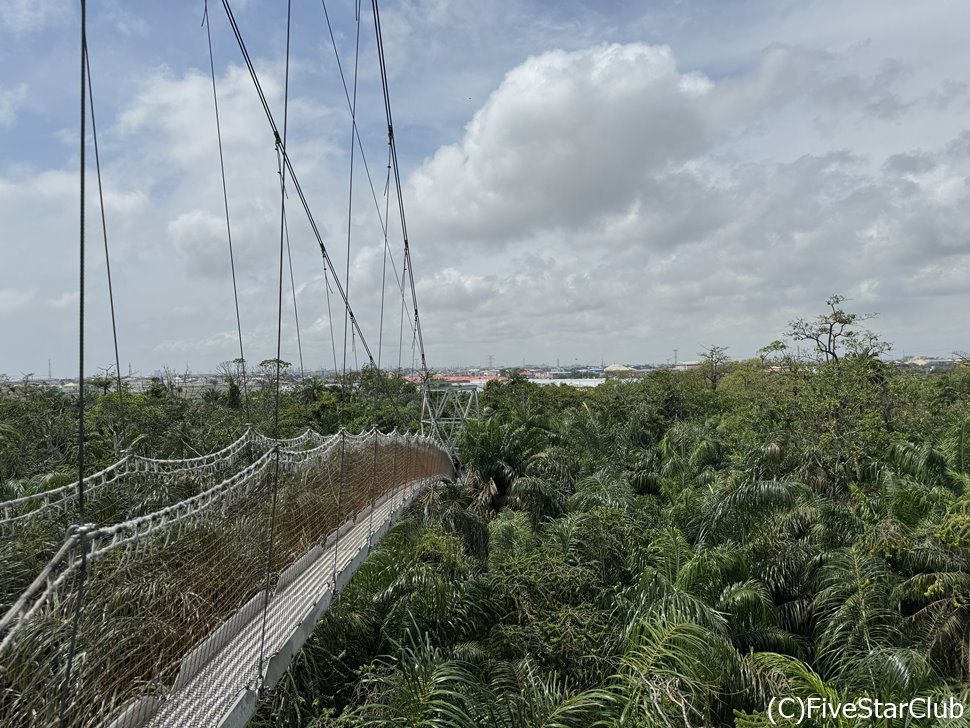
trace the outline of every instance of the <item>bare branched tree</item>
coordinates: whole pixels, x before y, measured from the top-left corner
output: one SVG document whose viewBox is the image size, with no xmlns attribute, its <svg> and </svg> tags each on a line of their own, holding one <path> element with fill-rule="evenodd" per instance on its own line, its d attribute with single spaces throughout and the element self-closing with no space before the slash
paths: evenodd
<svg viewBox="0 0 970 728">
<path fill-rule="evenodd" d="M 880 339 L 878 335 L 861 326 L 862 323 L 875 317 L 877 313 L 849 313 L 840 306 L 847 298 L 837 294 L 830 297 L 826 302 L 830 310 L 811 319 L 799 318 L 789 322 L 789 336 L 796 341 L 807 341 L 815 344 L 817 356 L 821 359 L 837 362 L 842 354 L 849 352 L 872 358 L 876 357 L 892 349 L 891 344 Z"/>
</svg>

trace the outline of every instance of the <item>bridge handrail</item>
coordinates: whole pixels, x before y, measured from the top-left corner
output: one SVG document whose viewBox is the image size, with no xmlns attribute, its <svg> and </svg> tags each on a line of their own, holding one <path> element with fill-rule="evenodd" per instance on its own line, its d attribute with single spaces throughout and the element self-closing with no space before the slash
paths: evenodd
<svg viewBox="0 0 970 728">
<path fill-rule="evenodd" d="M 66 485 L 0 502 L 0 526 L 33 516 L 49 506 L 66 502 L 77 497 L 78 481 Z M 133 456 L 127 455 L 118 461 L 99 471 L 85 478 L 87 492 L 98 489 L 107 484 L 114 482 L 119 478 L 127 474 Z M 41 502 L 39 507 L 23 513 L 19 512 L 21 507 L 34 502 Z"/>
<path fill-rule="evenodd" d="M 250 465 L 199 494 L 151 513 L 114 524 L 96 527 L 92 524 L 72 528 L 64 543 L 27 590 L 0 620 L 0 635 L 4 636 L 0 648 L 1 655 L 15 630 L 16 624 L 28 619 L 47 599 L 52 592 L 77 568 L 79 559 L 75 557 L 55 579 L 49 580 L 57 566 L 65 560 L 73 547 L 79 543 L 81 530 L 88 544 L 88 559 L 96 559 L 114 548 L 130 545 L 146 539 L 166 527 L 185 522 L 199 515 L 217 503 L 229 504 L 233 495 L 239 495 L 249 483 L 255 482 L 268 468 L 277 450 L 275 446 L 265 452 Z M 373 436 L 388 442 L 398 441 L 430 443 L 427 438 L 409 433 L 401 434 L 395 430 L 390 434 L 380 433 L 376 427 L 364 433 L 353 435 L 342 429 L 333 436 L 314 434 L 325 441 L 315 448 L 304 450 L 278 449 L 281 461 L 291 467 L 303 465 L 312 460 L 321 460 L 343 441 L 356 447 L 367 444 Z M 46 582 L 47 588 L 28 609 L 25 602 Z"/>
<path fill-rule="evenodd" d="M 241 451 L 253 441 L 258 434 L 252 427 L 247 427 L 244 433 L 236 440 L 218 451 L 190 458 L 178 459 L 167 459 L 151 458 L 139 455 L 131 455 L 133 460 L 146 465 L 146 469 L 167 468 L 174 470 L 187 470 L 202 467 L 218 461 Z"/>
<path fill-rule="evenodd" d="M 30 618 L 33 614 L 46 600 L 46 596 L 50 593 L 68 577 L 74 571 L 74 564 L 70 563 L 62 572 L 52 579 L 54 572 L 58 565 L 67 560 L 71 551 L 79 542 L 79 529 L 72 529 L 57 552 L 25 591 L 0 619 L 0 654 L 1 656 L 14 636 L 16 625 Z M 47 587 L 41 599 L 36 600 L 28 607 L 28 602 L 46 583 Z"/>
<path fill-rule="evenodd" d="M 78 568 L 80 558 L 76 555 L 57 576 L 51 578 L 58 566 L 66 560 L 72 549 L 80 543 L 82 533 L 88 544 L 88 558 L 93 560 L 118 547 L 130 545 L 147 538 L 167 526 L 184 521 L 202 512 L 221 500 L 226 502 L 235 490 L 241 490 L 246 482 L 263 473 L 272 461 L 273 451 L 269 450 L 248 467 L 198 495 L 149 514 L 120 523 L 97 528 L 90 524 L 73 528 L 64 543 L 27 590 L 0 620 L 0 634 L 4 634 L 0 649 L 0 656 L 15 632 L 16 625 L 25 621 L 43 605 L 60 584 Z M 28 607 L 27 603 L 46 581 L 48 586 Z"/>
<path fill-rule="evenodd" d="M 291 440 L 295 449 L 270 440 L 255 461 L 191 498 L 118 523 L 73 525 L 53 556 L 0 619 L 0 677 L 9 678 L 0 707 L 0 723 L 24 726 L 58 710 L 48 697 L 69 689 L 73 719 L 110 720 L 129 726 L 151 714 L 173 691 L 212 659 L 218 641 L 212 635 L 228 635 L 255 598 L 262 610 L 269 610 L 269 599 L 295 577 L 297 564 L 334 543 L 333 564 L 333 580 L 346 579 L 367 551 L 360 551 L 343 577 L 337 575 L 336 546 L 347 523 L 358 523 L 357 516 L 385 502 L 392 491 L 401 495 L 440 478 L 453 478 L 451 459 L 438 443 L 417 434 L 370 430 L 355 436 L 343 430 L 328 436 L 307 433 Z M 67 684 L 59 671 L 72 654 L 83 655 Z M 199 604 L 179 600 L 173 586 L 189 588 Z M 252 652 L 253 669 L 271 656 Z M 51 665 L 35 660 L 37 653 L 50 653 Z M 373 522 L 371 536 L 388 526 Z M 287 472 L 287 478 L 273 479 L 272 472 Z M 232 682 L 232 691 L 242 689 L 244 682 Z M 4 674 L 5 664 L 18 668 Z M 401 508 L 410 500 L 402 495 Z"/>
<path fill-rule="evenodd" d="M 326 438 L 310 428 L 295 438 L 276 440 L 266 437 L 249 426 L 242 436 L 222 449 L 205 455 L 186 459 L 156 459 L 128 453 L 118 461 L 85 478 L 85 493 L 91 494 L 127 475 L 134 473 L 152 473 L 170 477 L 183 477 L 188 474 L 214 468 L 221 463 L 232 465 L 246 452 L 250 444 L 262 443 L 271 448 L 278 443 L 284 447 L 300 447 L 312 441 Z M 0 502 L 0 527 L 28 520 L 52 506 L 64 506 L 73 502 L 77 497 L 78 482 Z M 40 504 L 32 508 L 32 504 Z"/>
<path fill-rule="evenodd" d="M 302 446 L 312 441 L 318 441 L 327 439 L 327 437 L 318 433 L 312 428 L 308 428 L 303 434 L 293 438 L 277 440 L 271 437 L 266 436 L 254 430 L 253 435 L 254 440 L 271 446 L 278 444 L 282 447 L 290 448 L 294 448 Z"/>
</svg>

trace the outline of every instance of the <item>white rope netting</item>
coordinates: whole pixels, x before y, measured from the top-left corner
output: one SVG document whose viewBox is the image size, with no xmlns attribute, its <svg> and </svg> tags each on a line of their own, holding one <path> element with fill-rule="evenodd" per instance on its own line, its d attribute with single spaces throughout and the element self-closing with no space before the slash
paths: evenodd
<svg viewBox="0 0 970 728">
<path fill-rule="evenodd" d="M 210 456 L 180 461 L 138 460 L 152 475 L 191 471 L 209 474 L 213 464 L 231 461 L 251 445 L 256 457 L 202 491 L 174 503 L 122 521 L 75 526 L 0 619 L 0 726 L 55 725 L 63 692 L 70 726 L 107 725 L 135 702 L 163 699 L 177 679 L 185 657 L 196 648 L 193 665 L 209 658 L 198 654 L 197 644 L 216 651 L 218 642 L 206 639 L 234 616 L 256 607 L 268 584 L 271 595 L 283 573 L 313 550 L 340 538 L 341 524 L 393 492 L 454 475 L 450 456 L 429 438 L 373 431 L 358 436 L 342 432 L 325 438 L 312 431 L 287 441 L 276 441 L 251 432 L 220 452 L 217 462 Z M 75 648 L 69 683 L 64 682 L 73 634 Z"/>
</svg>

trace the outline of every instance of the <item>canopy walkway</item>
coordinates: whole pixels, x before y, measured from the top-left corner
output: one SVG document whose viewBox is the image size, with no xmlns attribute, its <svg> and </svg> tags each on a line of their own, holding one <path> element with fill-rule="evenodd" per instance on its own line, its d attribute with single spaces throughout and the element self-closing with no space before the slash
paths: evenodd
<svg viewBox="0 0 970 728">
<path fill-rule="evenodd" d="M 0 578 L 5 615 L 0 620 L 0 724 L 6 727 L 58 725 L 127 727 L 244 725 L 254 712 L 259 694 L 275 685 L 332 600 L 393 522 L 424 487 L 455 476 L 451 457 L 437 442 L 420 436 L 382 433 L 320 435 L 310 430 L 294 440 L 272 440 L 252 431 L 218 453 L 187 460 L 153 460 L 129 454 L 91 478 L 85 496 L 87 523 L 77 526 L 77 484 L 0 504 L 0 542 L 7 563 L 25 561 L 6 557 L 20 548 L 35 548 L 48 561 L 35 575 L 12 569 Z M 46 536 L 67 527 L 67 536 L 60 544 Z"/>
<path fill-rule="evenodd" d="M 336 594 L 406 506 L 426 486 L 456 477 L 451 454 L 456 425 L 470 410 L 439 405 L 421 416 L 431 436 L 378 433 L 321 435 L 311 430 L 291 440 L 271 440 L 251 430 L 223 450 L 191 459 L 156 460 L 129 453 L 108 468 L 85 478 L 85 239 L 87 119 L 90 112 L 118 394 L 124 398 L 88 46 L 86 2 L 81 0 L 79 297 L 78 416 L 78 482 L 0 503 L 0 727 L 13 728 L 44 726 L 197 726 L 242 725 L 252 716 L 259 695 L 276 683 Z M 330 36 L 348 107 L 351 132 L 345 274 L 341 280 L 287 147 L 292 2 L 287 3 L 282 125 L 278 125 L 229 0 L 221 0 L 228 27 L 251 78 L 271 133 L 279 206 L 279 279 L 272 301 L 277 317 L 275 364 L 274 428 L 280 427 L 284 261 L 288 261 L 301 379 L 303 356 L 286 203 L 288 193 L 294 193 L 292 208 L 303 212 L 321 256 L 334 371 L 348 381 L 348 353 L 352 348 L 355 368 L 382 371 L 387 280 L 401 295 L 397 370 L 403 373 L 405 341 L 410 340 L 412 374 L 430 379 L 418 307 L 377 0 L 371 1 L 387 142 L 387 173 L 382 205 L 366 160 L 357 114 L 357 69 L 360 55 L 361 3 L 353 12 L 358 41 L 354 50 L 352 100 L 332 28 Z M 354 160 L 359 157 L 373 198 L 383 240 L 377 345 L 372 351 L 350 299 L 351 238 L 354 227 Z M 215 65 L 208 5 L 204 14 L 239 353 L 237 377 L 248 412 L 249 399 Z M 330 296 L 331 289 L 344 316 L 343 367 L 339 366 Z M 399 268 L 389 243 L 392 216 L 404 242 Z M 358 350 L 367 361 L 357 367 Z"/>
</svg>

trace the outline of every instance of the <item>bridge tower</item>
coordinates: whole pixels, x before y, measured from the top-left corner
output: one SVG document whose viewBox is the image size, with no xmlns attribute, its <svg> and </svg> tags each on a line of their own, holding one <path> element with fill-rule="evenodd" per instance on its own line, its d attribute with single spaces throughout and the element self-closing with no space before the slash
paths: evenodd
<svg viewBox="0 0 970 728">
<path fill-rule="evenodd" d="M 478 390 L 476 386 L 453 386 L 447 387 L 425 388 L 423 394 L 421 422 L 421 435 L 437 438 L 451 453 L 455 452 L 459 435 L 466 419 L 480 416 Z"/>
</svg>

